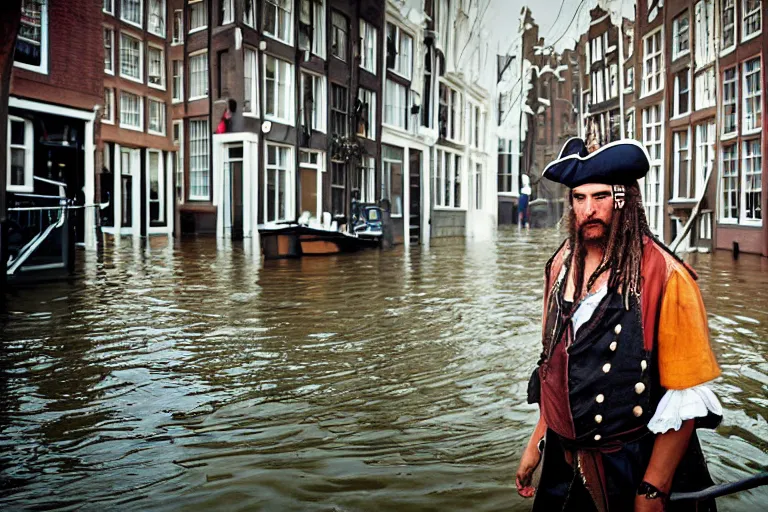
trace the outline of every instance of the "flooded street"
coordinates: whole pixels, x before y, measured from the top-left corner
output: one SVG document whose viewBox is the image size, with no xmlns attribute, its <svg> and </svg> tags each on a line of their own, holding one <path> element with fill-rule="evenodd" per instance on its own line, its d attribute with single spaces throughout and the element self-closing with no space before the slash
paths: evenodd
<svg viewBox="0 0 768 512">
<path fill-rule="evenodd" d="M 153 239 L 149 248 L 126 240 L 100 257 L 88 253 L 79 281 L 18 290 L 9 300 L 9 314 L 0 321 L 0 509 L 14 510 L 528 510 L 531 504 L 516 495 L 513 479 L 519 456 L 537 418 L 536 409 L 525 403 L 526 384 L 538 355 L 544 263 L 561 239 L 556 232 L 535 232 L 538 243 L 514 232 L 500 232 L 498 240 L 485 242 L 442 241 L 430 247 L 263 263 L 258 253 L 242 244 L 218 249 L 215 240 L 187 240 L 174 246 L 165 239 Z M 699 431 L 715 482 L 732 481 L 768 468 L 768 259 L 744 255 L 735 263 L 728 253 L 692 256 L 708 310 L 713 344 L 724 374 L 712 387 L 723 403 L 726 418 L 716 432 Z M 721 510 L 765 510 L 768 488 L 718 500 Z"/>
</svg>

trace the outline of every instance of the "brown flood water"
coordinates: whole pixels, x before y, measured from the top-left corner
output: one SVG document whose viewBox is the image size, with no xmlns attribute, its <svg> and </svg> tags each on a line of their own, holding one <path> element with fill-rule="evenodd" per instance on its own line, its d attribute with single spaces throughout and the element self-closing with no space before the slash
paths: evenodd
<svg viewBox="0 0 768 512">
<path fill-rule="evenodd" d="M 538 415 L 525 401 L 526 383 L 538 355 L 544 261 L 559 244 L 559 234 L 549 230 L 528 236 L 502 231 L 494 241 L 443 241 L 430 247 L 265 263 L 248 244 L 221 248 L 212 240 L 188 240 L 176 245 L 154 238 L 148 246 L 125 240 L 102 255 L 86 254 L 79 281 L 18 290 L 9 300 L 9 313 L 0 320 L 0 503 L 1 510 L 367 510 L 527 510 L 531 504 L 516 495 L 513 478 L 519 456 Z M 692 256 L 709 314 L 713 344 L 724 374 L 713 386 L 725 409 L 725 421 L 715 432 L 699 431 L 716 482 L 740 479 L 768 467 L 768 260 L 743 254 L 737 263 L 726 253 Z M 721 510 L 767 510 L 768 487 L 717 501 Z"/>
</svg>

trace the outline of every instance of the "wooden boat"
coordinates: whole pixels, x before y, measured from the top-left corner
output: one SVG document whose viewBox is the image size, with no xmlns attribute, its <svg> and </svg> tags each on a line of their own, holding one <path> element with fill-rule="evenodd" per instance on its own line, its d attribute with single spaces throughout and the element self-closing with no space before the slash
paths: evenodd
<svg viewBox="0 0 768 512">
<path fill-rule="evenodd" d="M 373 238 L 359 237 L 353 234 L 327 230 L 296 224 L 272 226 L 259 228 L 262 252 L 266 259 L 295 258 L 312 255 L 324 255 L 353 252 L 368 248 L 379 248 L 379 239 Z"/>
</svg>

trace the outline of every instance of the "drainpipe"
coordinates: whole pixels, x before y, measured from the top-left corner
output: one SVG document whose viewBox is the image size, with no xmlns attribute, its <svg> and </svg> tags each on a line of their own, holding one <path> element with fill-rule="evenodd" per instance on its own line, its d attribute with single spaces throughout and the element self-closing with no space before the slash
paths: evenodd
<svg viewBox="0 0 768 512">
<path fill-rule="evenodd" d="M 624 107 L 624 60 L 623 41 L 624 37 L 623 32 L 623 17 L 620 21 L 621 26 L 617 27 L 618 41 L 618 89 L 620 113 L 619 126 L 620 124 L 620 138 L 622 139 L 626 138 L 624 116 L 625 116 Z"/>
</svg>

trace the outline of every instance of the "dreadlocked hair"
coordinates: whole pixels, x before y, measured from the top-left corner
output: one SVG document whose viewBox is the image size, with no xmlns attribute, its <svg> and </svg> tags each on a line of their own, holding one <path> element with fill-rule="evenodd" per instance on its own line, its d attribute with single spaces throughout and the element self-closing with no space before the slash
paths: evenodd
<svg viewBox="0 0 768 512">
<path fill-rule="evenodd" d="M 639 296 L 641 285 L 641 265 L 643 253 L 643 237 L 647 236 L 655 239 L 649 228 L 643 206 L 638 183 L 636 181 L 625 187 L 625 203 L 623 208 L 615 211 L 614 217 L 604 249 L 603 259 L 588 280 L 585 292 L 589 291 L 600 276 L 607 271 L 611 272 L 608 284 L 609 288 L 618 289 L 623 298 L 625 308 L 629 310 L 629 299 L 631 295 Z M 575 215 L 572 208 L 569 215 L 569 246 L 572 248 L 569 267 L 575 262 L 574 279 L 576 297 L 581 297 L 585 277 L 584 272 L 586 249 L 579 241 Z M 573 200 L 571 191 L 569 198 L 571 206 Z"/>
</svg>

